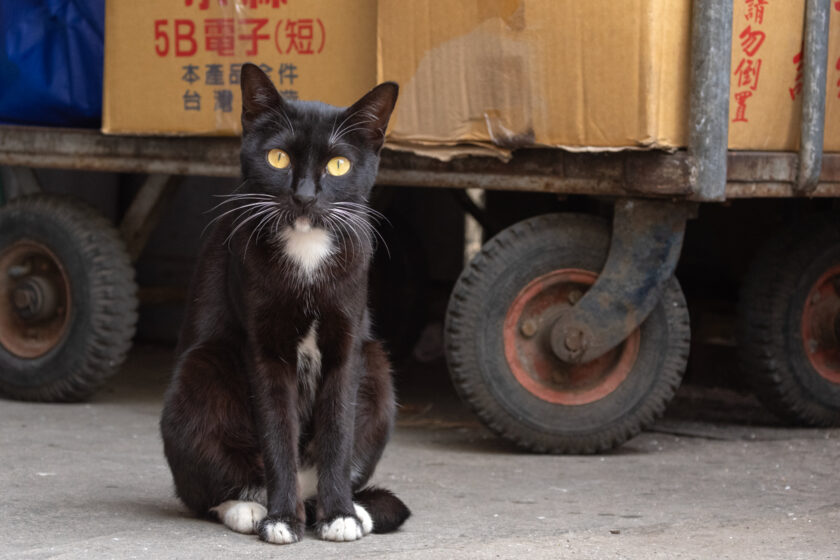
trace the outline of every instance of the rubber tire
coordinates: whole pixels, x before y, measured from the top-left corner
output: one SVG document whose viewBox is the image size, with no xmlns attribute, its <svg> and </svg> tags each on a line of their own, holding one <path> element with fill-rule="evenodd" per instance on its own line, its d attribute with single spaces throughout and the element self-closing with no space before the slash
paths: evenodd
<svg viewBox="0 0 840 560">
<path fill-rule="evenodd" d="M 809 361 L 802 341 L 801 322 L 807 296 L 819 277 L 832 266 L 840 264 L 840 226 L 836 215 L 809 216 L 808 222 L 791 225 L 769 240 L 756 255 L 741 286 L 738 311 L 739 360 L 743 373 L 759 400 L 778 417 L 792 424 L 815 426 L 840 426 L 840 385 L 821 377 Z"/>
<path fill-rule="evenodd" d="M 0 252 L 19 239 L 29 239 L 47 246 L 62 263 L 70 284 L 72 302 L 70 322 L 63 338 L 44 355 L 31 359 L 21 358 L 12 354 L 0 344 L 0 394 L 17 399 L 40 401 L 78 401 L 89 397 L 104 381 L 115 373 L 125 358 L 135 331 L 137 302 L 133 268 L 122 240 L 117 230 L 94 209 L 70 197 L 40 194 L 16 199 L 0 209 Z"/>
<path fill-rule="evenodd" d="M 570 214 L 550 214 L 528 219 L 509 227 L 487 242 L 458 279 L 448 306 L 445 329 L 446 354 L 453 382 L 458 393 L 492 431 L 523 448 L 535 452 L 566 453 L 596 453 L 617 447 L 650 425 L 661 415 L 680 384 L 687 362 L 690 333 L 688 314 L 683 294 L 675 277 L 668 282 L 660 302 L 641 327 L 641 340 L 637 360 L 627 377 L 613 392 L 595 402 L 573 406 L 550 403 L 535 396 L 517 382 L 504 356 L 502 325 L 506 314 L 516 295 L 535 277 L 561 268 L 578 268 L 597 272 L 603 269 L 610 241 L 610 230 L 607 223 L 593 216 Z"/>
</svg>

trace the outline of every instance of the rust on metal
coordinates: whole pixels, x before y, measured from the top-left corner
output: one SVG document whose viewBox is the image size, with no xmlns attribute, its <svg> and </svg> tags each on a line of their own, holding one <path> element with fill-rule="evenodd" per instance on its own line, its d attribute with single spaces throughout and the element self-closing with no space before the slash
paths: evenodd
<svg viewBox="0 0 840 560">
<path fill-rule="evenodd" d="M 579 269 L 561 269 L 547 273 L 533 280 L 522 289 L 509 307 L 503 326 L 503 334 L 505 358 L 513 375 L 521 386 L 541 400 L 555 404 L 568 405 L 583 405 L 602 399 L 614 391 L 626 378 L 636 361 L 640 344 L 640 333 L 637 329 L 618 347 L 597 359 L 585 364 L 573 364 L 560 360 L 553 352 L 550 345 L 551 327 L 557 318 L 570 304 L 571 294 L 584 292 L 595 283 L 598 276 L 595 272 Z"/>
<path fill-rule="evenodd" d="M 832 383 L 840 385 L 840 264 L 828 269 L 814 284 L 808 294 L 804 307 L 801 324 L 802 341 L 805 352 L 811 364 L 820 376 Z"/>
<path fill-rule="evenodd" d="M 31 240 L 20 240 L 13 243 L 0 253 L 0 344 L 12 354 L 21 358 L 32 359 L 44 355 L 56 346 L 65 336 L 70 322 L 72 302 L 68 277 L 60 261 L 46 246 Z"/>
<path fill-rule="evenodd" d="M 628 192 L 661 196 L 686 196 L 692 193 L 690 180 L 691 166 L 685 152 L 677 152 L 672 154 L 656 151 L 638 153 L 625 161 L 625 187 Z"/>
<path fill-rule="evenodd" d="M 561 360 L 574 363 L 584 363 L 598 358 L 615 348 L 643 322 L 658 303 L 663 286 L 670 280 L 680 254 L 686 221 L 692 210 L 693 203 L 646 200 L 623 200 L 616 202 L 609 252 L 603 268 L 594 286 L 577 303 L 560 314 L 551 329 L 550 343 L 553 350 Z"/>
</svg>

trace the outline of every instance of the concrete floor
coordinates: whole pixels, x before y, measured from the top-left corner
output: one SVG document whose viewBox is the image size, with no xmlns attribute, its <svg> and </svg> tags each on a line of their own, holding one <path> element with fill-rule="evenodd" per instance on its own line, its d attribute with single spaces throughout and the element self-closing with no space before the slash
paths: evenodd
<svg viewBox="0 0 840 560">
<path fill-rule="evenodd" d="M 793 559 L 840 558 L 840 430 L 797 430 L 780 427 L 751 399 L 720 391 L 683 389 L 665 420 L 613 453 L 600 456 L 542 456 L 522 454 L 486 432 L 458 402 L 445 384 L 428 383 L 414 371 L 402 392 L 403 405 L 397 431 L 376 474 L 376 481 L 400 494 L 415 514 L 397 534 L 369 536 L 356 543 L 334 544 L 308 538 L 289 549 L 261 543 L 254 537 L 232 533 L 220 525 L 192 518 L 173 497 L 170 476 L 162 455 L 157 425 L 162 393 L 172 360 L 167 348 L 136 348 L 125 370 L 89 404 L 53 405 L 0 401 L 0 558 L 163 558 L 282 557 L 293 552 L 296 559 L 353 558 L 576 558 L 673 558 Z M 441 380 L 439 367 L 428 369 L 428 379 Z"/>
</svg>

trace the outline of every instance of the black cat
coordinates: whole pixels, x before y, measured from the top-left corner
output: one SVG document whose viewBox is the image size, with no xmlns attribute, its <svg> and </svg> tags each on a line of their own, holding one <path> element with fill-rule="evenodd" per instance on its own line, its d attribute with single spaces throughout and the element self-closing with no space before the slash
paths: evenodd
<svg viewBox="0 0 840 560">
<path fill-rule="evenodd" d="M 389 363 L 380 343 L 372 338 L 367 303 L 367 278 L 373 247 L 372 210 L 365 204 L 376 177 L 385 130 L 397 97 L 398 85 L 383 82 L 349 108 L 282 99 L 268 77 L 253 64 L 242 67 L 242 188 L 228 197 L 200 255 L 178 348 L 179 357 L 160 421 L 164 447 L 179 498 L 197 514 L 218 519 L 234 531 L 254 533 L 267 542 L 288 543 L 299 541 L 308 522 L 322 540 L 353 541 L 368 533 L 394 531 L 411 514 L 404 504 L 387 490 L 366 487 L 391 432 L 396 410 Z"/>
</svg>

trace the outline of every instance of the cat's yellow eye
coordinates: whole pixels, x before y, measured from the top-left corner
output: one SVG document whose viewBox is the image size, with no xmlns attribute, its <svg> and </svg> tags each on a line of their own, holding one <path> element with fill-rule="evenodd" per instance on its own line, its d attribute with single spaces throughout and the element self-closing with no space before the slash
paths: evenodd
<svg viewBox="0 0 840 560">
<path fill-rule="evenodd" d="M 331 175 L 336 176 L 340 176 L 344 175 L 349 171 L 350 167 L 350 162 L 347 158 L 343 157 L 334 157 L 328 161 L 326 168 L 327 172 Z"/>
<path fill-rule="evenodd" d="M 285 151 L 278 149 L 271 149 L 267 155 L 267 160 L 270 165 L 275 168 L 280 169 L 284 169 L 290 166 L 290 159 L 288 155 Z"/>
</svg>

